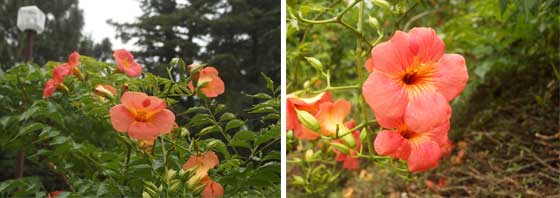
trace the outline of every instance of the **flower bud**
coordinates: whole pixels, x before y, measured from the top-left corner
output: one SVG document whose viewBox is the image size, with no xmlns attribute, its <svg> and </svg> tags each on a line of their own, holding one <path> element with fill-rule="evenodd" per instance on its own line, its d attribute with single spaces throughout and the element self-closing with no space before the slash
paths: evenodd
<svg viewBox="0 0 560 198">
<path fill-rule="evenodd" d="M 345 154 L 349 154 L 349 150 L 350 150 L 346 145 L 334 142 L 331 142 L 330 145 L 335 148 L 339 151 Z"/>
<path fill-rule="evenodd" d="M 367 129 L 364 127 L 360 133 L 360 140 L 361 142 L 365 142 L 365 141 L 367 137 Z"/>
<path fill-rule="evenodd" d="M 375 5 L 385 9 L 389 9 L 390 8 L 390 4 L 385 0 L 372 0 Z"/>
<path fill-rule="evenodd" d="M 297 176 L 293 176 L 294 181 L 293 182 L 294 185 L 305 185 L 305 179 L 304 181 L 303 177 L 299 176 L 295 175 Z"/>
<path fill-rule="evenodd" d="M 352 148 L 355 148 L 356 147 L 356 143 L 354 135 L 353 136 L 352 132 L 347 132 L 343 133 L 347 135 L 345 135 L 341 138 L 343 142 L 344 142 L 349 146 Z"/>
<path fill-rule="evenodd" d="M 168 183 L 176 176 L 177 173 L 178 172 L 172 169 L 168 169 L 170 170 L 167 170 L 166 174 L 165 172 L 164 178 L 167 184 Z"/>
<path fill-rule="evenodd" d="M 308 149 L 305 154 L 305 161 L 312 161 L 313 159 L 314 153 L 312 149 Z"/>
<path fill-rule="evenodd" d="M 313 115 L 308 112 L 304 111 L 301 111 L 296 109 L 298 120 L 307 128 L 313 131 L 318 132 L 320 131 L 320 126 L 317 120 Z"/>
</svg>

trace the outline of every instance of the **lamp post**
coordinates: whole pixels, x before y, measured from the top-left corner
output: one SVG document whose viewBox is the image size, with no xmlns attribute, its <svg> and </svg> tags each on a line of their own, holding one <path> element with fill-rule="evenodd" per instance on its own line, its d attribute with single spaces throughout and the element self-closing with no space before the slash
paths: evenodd
<svg viewBox="0 0 560 198">
<path fill-rule="evenodd" d="M 26 32 L 27 38 L 26 46 L 24 50 L 24 58 L 26 62 L 30 62 L 32 60 L 32 56 L 33 38 L 35 34 L 39 34 L 43 32 L 46 18 L 44 13 L 36 6 L 25 6 L 19 8 L 18 12 L 17 21 L 17 25 L 20 30 Z"/>
<path fill-rule="evenodd" d="M 17 27 L 22 31 L 26 32 L 27 36 L 26 41 L 26 46 L 23 53 L 24 55 L 24 60 L 29 63 L 32 59 L 33 38 L 35 34 L 39 34 L 43 32 L 46 18 L 44 13 L 36 6 L 25 6 L 19 8 L 18 12 L 17 21 Z M 24 163 L 25 154 L 24 154 L 23 150 L 18 150 L 16 158 L 16 173 L 15 177 L 19 178 L 23 177 Z"/>
</svg>

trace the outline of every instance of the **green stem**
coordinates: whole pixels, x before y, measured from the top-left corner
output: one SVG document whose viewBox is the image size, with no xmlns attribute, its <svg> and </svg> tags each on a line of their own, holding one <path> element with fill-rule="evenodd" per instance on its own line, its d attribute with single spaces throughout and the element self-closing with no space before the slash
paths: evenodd
<svg viewBox="0 0 560 198">
<path fill-rule="evenodd" d="M 321 90 L 314 91 L 310 91 L 310 93 L 315 94 L 322 93 L 328 91 L 347 90 L 345 89 L 357 89 L 361 87 L 360 85 L 350 85 L 346 86 L 341 86 L 333 87 L 329 86 Z"/>
<path fill-rule="evenodd" d="M 132 148 L 131 145 L 127 144 L 127 156 L 125 160 L 124 166 L 123 177 L 125 178 L 124 182 L 124 186 L 127 186 L 128 182 L 127 176 L 126 176 L 128 171 L 128 167 L 130 162 L 131 152 Z"/>
<path fill-rule="evenodd" d="M 334 17 L 329 19 L 321 20 L 315 20 L 305 19 L 299 12 L 297 18 L 301 21 L 305 23 L 314 24 L 320 24 L 337 23 L 352 31 L 356 35 L 367 43 L 369 47 L 373 46 L 369 41 L 360 31 L 346 23 L 342 20 L 343 16 L 352 8 L 360 2 L 362 2 L 362 0 L 357 0 L 348 6 L 341 12 Z"/>
<path fill-rule="evenodd" d="M 183 146 L 168 138 L 169 137 L 162 136 L 163 139 L 171 143 L 175 146 L 185 151 L 189 151 L 189 149 Z"/>
<path fill-rule="evenodd" d="M 165 143 L 163 138 L 159 138 L 160 140 L 161 148 L 162 150 L 163 164 L 165 172 L 164 176 L 166 173 L 167 175 L 168 170 L 167 165 L 167 154 L 165 149 L 165 145 L 164 145 Z M 165 190 L 165 197 L 167 198 L 169 193 L 168 191 L 168 187 L 166 185 Z"/>
</svg>

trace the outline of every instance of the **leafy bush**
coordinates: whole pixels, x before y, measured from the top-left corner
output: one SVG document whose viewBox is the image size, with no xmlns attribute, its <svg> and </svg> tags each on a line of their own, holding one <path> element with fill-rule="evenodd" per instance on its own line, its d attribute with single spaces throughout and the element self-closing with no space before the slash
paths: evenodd
<svg viewBox="0 0 560 198">
<path fill-rule="evenodd" d="M 219 165 L 208 172 L 210 178 L 223 186 L 226 197 L 266 196 L 279 195 L 280 168 L 279 139 L 279 88 L 266 76 L 262 75 L 269 92 L 245 96 L 261 102 L 245 111 L 262 116 L 256 120 L 245 120 L 236 116 L 237 112 L 228 112 L 228 107 L 204 95 L 199 89 L 204 85 L 199 85 L 194 94 L 198 95 L 195 101 L 189 101 L 192 106 L 184 106 L 186 96 L 193 95 L 188 85 L 196 70 L 190 71 L 181 59 L 174 59 L 167 68 L 169 74 L 175 69 L 180 75 L 167 78 L 144 72 L 140 78 L 132 78 L 117 70 L 115 64 L 102 62 L 86 56 L 80 56 L 80 75 L 65 78 L 63 84 L 66 88 L 59 90 L 46 99 L 42 99 L 43 86 L 51 74 L 51 70 L 61 63 L 51 62 L 42 67 L 32 64 L 20 64 L 0 73 L 0 130 L 0 147 L 3 158 L 1 165 L 3 169 L 14 170 L 14 154 L 18 150 L 25 154 L 24 178 L 6 180 L 0 183 L 1 196 L 32 196 L 45 197 L 49 192 L 64 191 L 60 196 L 78 197 L 91 196 L 156 197 L 191 197 L 199 194 L 202 189 L 187 183 L 196 170 L 183 170 L 183 164 L 198 153 L 216 151 L 219 157 Z M 117 133 L 110 122 L 109 109 L 120 103 L 120 95 L 128 91 L 142 92 L 165 100 L 168 108 L 175 114 L 177 126 L 168 134 L 159 135 L 154 142 L 146 142 L 128 137 L 126 133 Z M 97 84 L 111 85 L 119 91 L 113 94 L 107 91 L 95 93 Z M 14 172 L 9 171 L 2 174 L 3 179 L 11 178 Z"/>
</svg>

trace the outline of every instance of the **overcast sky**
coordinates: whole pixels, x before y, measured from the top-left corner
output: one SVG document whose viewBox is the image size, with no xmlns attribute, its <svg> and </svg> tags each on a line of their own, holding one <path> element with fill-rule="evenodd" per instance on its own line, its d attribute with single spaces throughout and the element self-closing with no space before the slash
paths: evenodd
<svg viewBox="0 0 560 198">
<path fill-rule="evenodd" d="M 105 22 L 109 19 L 118 22 L 130 22 L 134 21 L 136 17 L 140 16 L 142 12 L 140 8 L 140 2 L 137 0 L 79 0 L 79 7 L 83 10 L 84 22 L 83 33 L 87 36 L 91 36 L 95 42 L 99 42 L 105 38 L 109 38 L 113 45 L 113 49 L 125 48 L 129 50 L 137 49 L 131 42 L 125 44 L 119 39 L 115 39 L 116 33 L 115 28 Z"/>
</svg>

